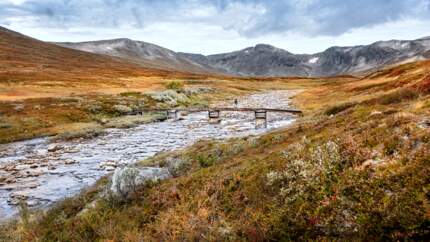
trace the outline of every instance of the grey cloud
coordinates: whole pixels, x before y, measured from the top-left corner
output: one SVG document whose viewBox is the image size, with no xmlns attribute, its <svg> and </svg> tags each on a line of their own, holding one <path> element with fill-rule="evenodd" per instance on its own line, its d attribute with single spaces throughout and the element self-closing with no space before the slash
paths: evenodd
<svg viewBox="0 0 430 242">
<path fill-rule="evenodd" d="M 338 35 L 346 32 L 354 28 L 367 27 L 404 18 L 430 18 L 430 0 L 357 0 L 353 1 L 339 0 L 167 0 L 163 1 L 157 0 L 29 0 L 20 5 L 6 4 L 0 4 L 0 24 L 5 24 L 10 17 L 15 17 L 36 19 L 35 25 L 46 26 L 77 27 L 81 26 L 96 27 L 116 27 L 124 25 L 141 28 L 154 23 L 173 22 L 179 23 L 200 22 L 210 25 L 218 25 L 225 28 L 233 29 L 246 36 L 256 36 L 273 33 L 297 32 L 309 35 Z M 209 16 L 189 16 L 185 14 L 187 10 L 208 6 L 215 9 L 216 13 Z M 238 14 L 233 10 L 239 6 L 254 8 L 256 10 L 247 14 Z"/>
<path fill-rule="evenodd" d="M 338 35 L 346 32 L 354 28 L 371 26 L 410 17 L 413 18 L 430 18 L 430 10 L 422 7 L 429 4 L 430 0 L 356 0 L 352 1 L 340 0 L 311 0 L 297 1 L 293 0 L 287 1 L 270 1 L 244 0 L 240 2 L 253 3 L 253 4 L 260 3 L 265 7 L 266 11 L 265 13 L 256 17 L 256 25 L 245 27 L 239 30 L 248 35 L 257 35 L 269 32 L 279 32 L 292 31 L 301 32 L 310 35 Z"/>
</svg>

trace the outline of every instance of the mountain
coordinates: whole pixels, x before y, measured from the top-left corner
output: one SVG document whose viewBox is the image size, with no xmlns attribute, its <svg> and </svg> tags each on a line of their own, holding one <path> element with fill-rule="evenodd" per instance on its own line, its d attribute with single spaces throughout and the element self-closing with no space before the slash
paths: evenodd
<svg viewBox="0 0 430 242">
<path fill-rule="evenodd" d="M 381 41 L 368 45 L 348 47 L 332 47 L 320 53 L 312 54 L 293 54 L 287 51 L 268 45 L 261 44 L 235 52 L 205 56 L 196 54 L 179 53 L 184 57 L 206 66 L 210 66 L 219 69 L 228 74 L 247 76 L 324 76 L 347 74 L 355 74 L 373 70 L 388 65 L 401 63 L 430 58 L 430 37 L 410 41 L 393 40 L 389 41 Z"/>
<path fill-rule="evenodd" d="M 284 50 L 268 45 L 259 44 L 254 47 L 247 48 L 243 50 L 229 53 L 206 56 L 182 53 L 183 56 L 199 63 L 220 69 L 229 74 L 245 76 L 307 76 L 310 68 L 303 64 L 300 56 L 296 55 Z"/>
<path fill-rule="evenodd" d="M 127 39 L 119 39 L 74 43 L 55 43 L 60 46 L 88 52 L 118 57 L 128 60 L 147 67 L 196 73 L 212 73 L 243 76 L 301 76 L 305 77 L 326 76 L 349 74 L 357 74 L 374 70 L 385 66 L 430 58 L 430 37 L 414 40 L 399 40 L 381 41 L 368 45 L 345 47 L 332 47 L 322 52 L 314 54 L 294 54 L 287 51 L 270 45 L 262 44 L 229 53 L 210 55 L 193 54 L 177 52 L 149 43 Z"/>
<path fill-rule="evenodd" d="M 9 81 L 29 81 L 34 83 L 38 81 L 63 80 L 71 81 L 76 80 L 89 80 L 100 81 L 107 78 L 115 78 L 127 76 L 147 76 L 170 75 L 170 72 L 143 67 L 134 63 L 128 62 L 118 58 L 75 50 L 37 40 L 2 27 L 0 27 L 0 81 L 4 80 Z"/>
<path fill-rule="evenodd" d="M 56 44 L 65 47 L 82 51 L 123 58 L 148 67 L 197 73 L 219 72 L 210 67 L 183 57 L 175 52 L 157 45 L 140 41 L 136 41 L 124 38 L 118 39 L 73 43 L 68 42 L 64 43 L 54 43 Z"/>
</svg>

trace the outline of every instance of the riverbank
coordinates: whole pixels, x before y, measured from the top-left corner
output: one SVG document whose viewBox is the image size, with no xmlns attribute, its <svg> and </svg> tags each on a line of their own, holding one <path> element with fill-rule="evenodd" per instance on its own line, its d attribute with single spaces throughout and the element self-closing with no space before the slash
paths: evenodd
<svg viewBox="0 0 430 242">
<path fill-rule="evenodd" d="M 57 241 L 94 241 L 98 240 L 135 241 L 219 240 L 224 241 L 311 240 L 423 240 L 428 237 L 429 208 L 428 189 L 430 142 L 429 61 L 405 65 L 375 73 L 360 80 L 349 82 L 338 81 L 307 90 L 295 97 L 296 102 L 304 105 L 309 114 L 290 127 L 272 132 L 257 138 L 250 137 L 238 138 L 228 141 L 202 141 L 184 150 L 160 154 L 152 159 L 143 161 L 142 166 L 152 165 L 169 168 L 169 164 L 185 164 L 184 169 L 179 169 L 176 177 L 159 182 L 149 182 L 138 187 L 126 200 L 118 201 L 100 197 L 108 180 L 102 180 L 98 186 L 59 204 L 45 214 L 34 216 L 23 215 L 21 221 L 3 228 L 4 240 L 15 241 L 43 239 Z M 392 74 L 407 69 L 400 77 Z"/>
</svg>

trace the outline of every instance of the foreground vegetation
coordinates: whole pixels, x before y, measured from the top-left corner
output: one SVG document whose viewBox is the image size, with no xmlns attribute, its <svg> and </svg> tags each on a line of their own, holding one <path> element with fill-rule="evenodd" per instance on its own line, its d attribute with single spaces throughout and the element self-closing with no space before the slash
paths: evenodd
<svg viewBox="0 0 430 242">
<path fill-rule="evenodd" d="M 74 198 L 65 200 L 46 213 L 22 216 L 21 220 L 5 226 L 0 234 L 5 241 L 165 241 L 251 241 L 330 240 L 426 240 L 430 232 L 429 178 L 430 166 L 430 62 L 420 62 L 384 70 L 358 80 L 330 79 L 306 90 L 295 98 L 296 105 L 306 111 L 306 116 L 290 127 L 258 137 L 250 137 L 225 141 L 202 141 L 184 150 L 160 154 L 153 158 L 142 162 L 141 166 L 158 166 L 167 167 L 174 178 L 141 186 L 125 200 L 112 200 L 101 196 L 108 178 L 103 179 L 94 187 Z"/>
</svg>

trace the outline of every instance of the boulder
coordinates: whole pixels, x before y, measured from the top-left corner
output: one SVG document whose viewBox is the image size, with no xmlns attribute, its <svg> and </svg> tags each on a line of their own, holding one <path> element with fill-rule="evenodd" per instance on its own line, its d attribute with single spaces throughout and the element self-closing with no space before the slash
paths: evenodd
<svg viewBox="0 0 430 242">
<path fill-rule="evenodd" d="M 138 186 L 142 185 L 148 181 L 156 181 L 165 179 L 170 177 L 170 174 L 167 169 L 159 168 L 152 168 L 148 167 L 139 169 L 132 167 L 126 167 L 122 168 L 118 168 L 115 170 L 110 183 L 109 192 L 114 196 L 120 199 L 127 199 L 129 195 L 135 191 L 138 187 Z"/>
</svg>

